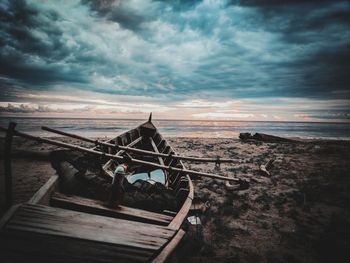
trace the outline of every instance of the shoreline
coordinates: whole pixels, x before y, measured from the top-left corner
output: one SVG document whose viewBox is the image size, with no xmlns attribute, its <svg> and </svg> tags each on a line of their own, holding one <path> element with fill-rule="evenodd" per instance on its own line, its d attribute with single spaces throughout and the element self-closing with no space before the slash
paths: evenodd
<svg viewBox="0 0 350 263">
<path fill-rule="evenodd" d="M 167 138 L 187 138 L 189 137 L 198 139 L 203 138 L 238 138 L 240 133 L 261 133 L 288 138 L 293 138 L 309 140 L 335 140 L 339 139 L 346 140 L 350 140 L 350 123 L 335 123 L 331 122 L 327 123 L 315 122 L 284 122 L 276 121 L 272 122 L 256 121 L 215 121 L 211 120 L 201 121 L 188 121 L 182 120 L 176 121 L 162 120 L 160 121 L 154 120 L 160 132 Z M 139 125 L 139 121 L 135 120 L 93 119 L 46 119 L 34 118 L 29 123 L 27 119 L 20 118 L 15 120 L 18 130 L 27 133 L 37 136 L 46 137 L 55 137 L 55 135 L 49 132 L 41 130 L 40 127 L 43 125 L 56 129 L 74 133 L 87 137 L 113 137 L 117 134 L 127 131 L 132 127 Z M 5 118 L 0 119 L 0 126 L 7 127 L 11 119 Z"/>
<path fill-rule="evenodd" d="M 284 136 L 286 137 L 281 137 L 283 138 L 293 140 L 297 143 L 342 143 L 340 142 L 350 143 L 350 137 L 349 139 L 327 138 L 317 138 L 319 137 L 314 138 L 292 137 Z M 202 137 L 198 137 L 178 136 L 164 136 L 165 139 L 170 140 L 182 139 L 183 140 L 189 139 L 198 140 L 229 140 L 240 141 L 242 140 L 237 137 Z M 100 140 L 102 141 L 107 140 L 113 138 L 109 136 L 90 136 L 86 138 L 96 140 Z M 63 136 L 42 136 L 42 138 L 50 139 L 54 139 L 66 141 L 67 137 Z M 6 136 L 4 132 L 0 132 L 0 145 L 5 138 L 5 136 Z M 253 142 L 255 141 L 251 140 L 247 142 Z M 260 142 L 256 140 L 255 140 L 256 142 Z M 280 143 L 284 143 L 286 142 L 282 142 Z"/>
<path fill-rule="evenodd" d="M 219 122 L 260 122 L 265 123 L 263 122 L 270 123 L 309 123 L 340 124 L 349 124 L 350 126 L 350 121 L 343 121 L 339 122 L 335 121 L 297 121 L 275 120 L 232 120 L 218 119 L 220 120 L 212 119 L 156 119 L 153 121 L 174 121 L 205 122 L 214 122 L 212 121 Z M 132 119 L 128 118 L 102 118 L 98 117 L 94 118 L 84 117 L 54 117 L 40 116 L 36 117 L 30 116 L 0 116 L 0 118 L 9 119 L 65 119 L 71 119 L 76 120 L 74 119 L 89 120 L 125 120 L 130 121 L 128 120 L 137 121 L 145 121 L 146 118 L 136 118 Z"/>
<path fill-rule="evenodd" d="M 350 141 L 337 141 L 321 140 L 309 142 L 297 142 L 269 143 L 257 141 L 242 142 L 238 139 L 199 138 L 166 138 L 178 153 L 186 156 L 209 157 L 221 156 L 238 160 L 232 164 L 221 164 L 221 170 L 216 170 L 214 164 L 184 162 L 187 168 L 213 173 L 226 174 L 239 178 L 251 180 L 250 188 L 243 191 L 228 191 L 224 182 L 205 178 L 197 178 L 193 180 L 196 200 L 201 203 L 209 202 L 210 206 L 207 211 L 199 215 L 203 226 L 203 238 L 199 241 L 200 245 L 191 248 L 192 253 L 183 259 L 187 262 L 261 262 L 342 262 L 341 257 L 345 255 L 350 248 L 350 242 L 347 232 L 350 227 L 350 178 L 348 174 L 350 169 Z M 18 203 L 28 200 L 55 172 L 48 161 L 44 159 L 31 160 L 31 155 L 15 157 L 12 162 L 14 185 L 14 201 Z M 24 151 L 49 152 L 58 148 L 56 147 L 14 137 L 13 146 L 13 153 Z M 259 173 L 259 165 L 264 164 L 271 158 L 275 159 L 270 178 Z M 56 139 L 67 142 L 74 142 L 86 147 L 93 145 L 57 135 Z M 3 149 L 3 139 L 1 139 L 1 152 Z M 1 164 L 0 171 L 3 175 L 3 168 Z"/>
</svg>

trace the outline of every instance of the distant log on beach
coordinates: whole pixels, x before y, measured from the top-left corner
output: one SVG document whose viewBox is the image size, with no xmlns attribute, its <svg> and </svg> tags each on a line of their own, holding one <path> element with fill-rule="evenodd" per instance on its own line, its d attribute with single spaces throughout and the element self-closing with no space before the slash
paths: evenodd
<svg viewBox="0 0 350 263">
<path fill-rule="evenodd" d="M 253 135 L 250 134 L 252 133 L 240 133 L 239 138 L 244 141 L 249 140 L 253 140 L 265 142 L 297 142 L 296 140 L 280 137 L 277 136 L 260 133 L 256 133 Z"/>
</svg>

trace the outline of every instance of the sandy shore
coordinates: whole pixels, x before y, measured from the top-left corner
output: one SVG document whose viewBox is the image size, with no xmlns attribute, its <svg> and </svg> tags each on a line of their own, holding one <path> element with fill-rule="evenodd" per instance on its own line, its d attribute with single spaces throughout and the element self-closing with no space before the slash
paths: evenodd
<svg viewBox="0 0 350 263">
<path fill-rule="evenodd" d="M 210 203 L 210 208 L 200 216 L 203 226 L 203 238 L 198 247 L 193 247 L 186 261 L 191 262 L 339 262 L 345 262 L 350 246 L 350 142 L 330 142 L 322 141 L 302 143 L 277 143 L 243 142 L 237 139 L 204 139 L 170 138 L 169 141 L 178 153 L 190 156 L 220 156 L 237 159 L 235 164 L 222 164 L 220 171 L 215 170 L 214 164 L 200 164 L 186 163 L 187 167 L 192 169 L 229 175 L 250 180 L 250 189 L 236 192 L 226 190 L 224 182 L 208 179 L 195 179 L 194 183 L 197 200 Z M 14 157 L 13 161 L 14 193 L 14 203 L 27 201 L 34 193 L 49 177 L 55 173 L 45 156 L 56 147 L 16 138 L 13 144 Z M 276 160 L 271 170 L 271 176 L 267 177 L 259 174 L 259 165 L 265 163 L 272 158 Z M 28 156 L 18 155 L 23 150 L 42 151 L 42 155 L 31 156 L 36 160 L 30 160 Z M 1 192 L 3 192 L 3 166 L 1 166 Z M 67 142 L 73 142 L 73 139 L 59 138 Z M 0 144 L 3 148 L 3 139 Z"/>
</svg>

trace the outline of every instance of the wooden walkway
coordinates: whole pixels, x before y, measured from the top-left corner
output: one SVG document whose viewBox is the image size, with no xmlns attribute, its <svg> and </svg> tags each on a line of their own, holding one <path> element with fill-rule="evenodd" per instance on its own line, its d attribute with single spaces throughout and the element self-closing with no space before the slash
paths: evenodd
<svg viewBox="0 0 350 263">
<path fill-rule="evenodd" d="M 169 216 L 161 215 L 140 210 L 136 211 L 124 209 L 128 219 L 134 211 L 134 217 L 154 218 L 148 222 L 159 222 L 155 224 L 127 220 L 119 218 L 121 213 L 113 213 L 106 208 L 94 204 L 91 200 L 61 195 L 53 195 L 56 204 L 70 203 L 77 210 L 86 210 L 90 213 L 76 211 L 36 204 L 23 204 L 14 207 L 5 215 L 0 224 L 0 254 L 4 262 L 52 262 L 149 262 L 161 258 L 163 251 L 168 250 L 167 245 L 175 242 L 184 235 L 182 230 L 178 232 L 164 225 L 170 220 Z M 107 216 L 91 214 L 96 211 L 101 214 L 107 213 Z"/>
</svg>

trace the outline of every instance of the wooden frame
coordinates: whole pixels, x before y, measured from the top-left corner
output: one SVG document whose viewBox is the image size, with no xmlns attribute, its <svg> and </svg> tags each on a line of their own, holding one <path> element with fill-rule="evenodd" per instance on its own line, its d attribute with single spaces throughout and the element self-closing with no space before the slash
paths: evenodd
<svg viewBox="0 0 350 263">
<path fill-rule="evenodd" d="M 50 177 L 50 178 L 33 196 L 28 202 L 28 203 L 33 204 L 38 204 L 49 205 L 50 200 L 51 196 L 51 193 L 56 190 L 58 186 L 58 182 L 59 178 L 57 175 L 54 175 Z"/>
</svg>

